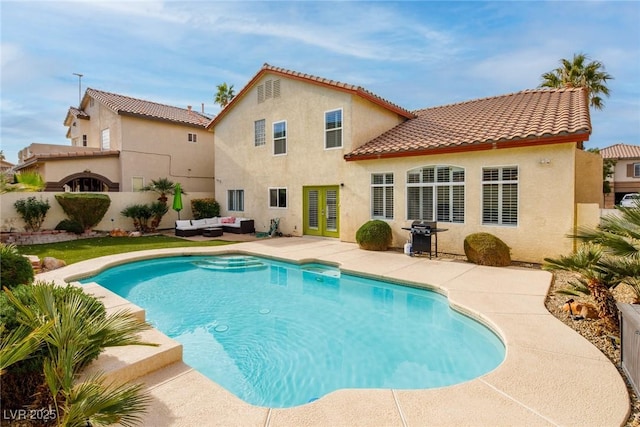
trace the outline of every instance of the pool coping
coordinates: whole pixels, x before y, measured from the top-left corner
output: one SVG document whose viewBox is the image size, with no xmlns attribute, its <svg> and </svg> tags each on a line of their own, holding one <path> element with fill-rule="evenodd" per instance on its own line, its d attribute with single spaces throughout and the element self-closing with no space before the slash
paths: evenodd
<svg viewBox="0 0 640 427">
<path fill-rule="evenodd" d="M 449 260 L 411 257 L 395 251 L 375 252 L 362 250 L 356 245 L 335 240 L 309 237 L 259 240 L 218 247 L 178 248 L 134 252 L 97 258 L 38 275 L 37 280 L 68 282 L 123 262 L 164 256 L 233 253 L 251 254 L 296 262 L 326 262 L 339 265 L 341 270 L 371 277 L 407 282 L 414 286 L 424 286 L 446 295 L 454 308 L 480 321 L 495 331 L 506 345 L 506 358 L 498 368 L 476 379 L 457 385 L 428 390 L 348 389 L 335 391 L 309 404 L 287 409 L 258 407 L 245 403 L 184 363 L 176 363 L 140 378 L 152 397 L 152 404 L 144 419 L 144 425 L 248 425 L 253 426 L 344 425 L 352 426 L 475 425 L 479 426 L 512 425 L 577 425 L 586 426 L 623 425 L 627 420 L 630 408 L 627 388 L 616 367 L 590 342 L 549 313 L 543 304 L 553 276 L 546 271 L 513 267 L 496 268 Z"/>
</svg>

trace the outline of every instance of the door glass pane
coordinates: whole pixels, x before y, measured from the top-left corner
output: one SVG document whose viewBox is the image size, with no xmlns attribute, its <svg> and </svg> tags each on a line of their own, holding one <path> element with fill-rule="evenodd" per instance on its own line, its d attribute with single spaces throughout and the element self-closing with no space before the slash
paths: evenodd
<svg viewBox="0 0 640 427">
<path fill-rule="evenodd" d="M 337 231 L 337 190 L 326 190 L 326 229 L 329 231 Z"/>
<path fill-rule="evenodd" d="M 309 190 L 308 195 L 308 227 L 311 229 L 318 229 L 319 222 L 318 207 L 318 190 Z"/>
</svg>

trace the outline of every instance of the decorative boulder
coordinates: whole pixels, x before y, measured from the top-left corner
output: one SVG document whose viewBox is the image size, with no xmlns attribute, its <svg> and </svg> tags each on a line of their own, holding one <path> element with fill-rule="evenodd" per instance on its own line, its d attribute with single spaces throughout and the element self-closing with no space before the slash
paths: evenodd
<svg viewBox="0 0 640 427">
<path fill-rule="evenodd" d="M 356 232 L 356 240 L 360 247 L 361 248 L 366 250 L 381 251 L 386 251 L 391 244 L 392 240 L 392 230 L 388 223 L 380 220 L 371 220 L 362 225 Z"/>
<path fill-rule="evenodd" d="M 53 257 L 44 257 L 42 260 L 42 268 L 47 271 L 57 269 L 66 266 L 66 262 Z"/>
<path fill-rule="evenodd" d="M 504 242 L 492 234 L 486 233 L 475 233 L 466 237 L 464 241 L 464 250 L 468 260 L 478 265 L 497 266 L 507 266 L 511 264 L 510 249 Z"/>
</svg>

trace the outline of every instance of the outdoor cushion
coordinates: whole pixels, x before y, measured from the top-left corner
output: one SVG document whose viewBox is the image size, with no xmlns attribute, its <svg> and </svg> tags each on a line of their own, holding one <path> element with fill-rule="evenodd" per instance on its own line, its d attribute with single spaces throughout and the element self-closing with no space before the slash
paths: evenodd
<svg viewBox="0 0 640 427">
<path fill-rule="evenodd" d="M 219 223 L 219 219 L 216 217 L 212 217 L 214 218 L 206 218 L 204 219 L 205 223 L 209 226 L 210 225 L 218 225 Z"/>
<path fill-rule="evenodd" d="M 176 228 L 187 229 L 192 228 L 191 221 L 189 220 L 176 220 Z"/>
<path fill-rule="evenodd" d="M 205 220 L 203 219 L 200 219 L 196 220 L 191 220 L 191 225 L 192 225 L 199 228 L 206 228 L 207 226 L 207 224 Z"/>
</svg>

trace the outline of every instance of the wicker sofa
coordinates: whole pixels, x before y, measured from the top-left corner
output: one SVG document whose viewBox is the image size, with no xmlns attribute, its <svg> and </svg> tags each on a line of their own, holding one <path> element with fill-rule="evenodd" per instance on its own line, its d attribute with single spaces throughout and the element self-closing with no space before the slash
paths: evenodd
<svg viewBox="0 0 640 427">
<path fill-rule="evenodd" d="M 201 235 L 206 228 L 220 228 L 225 232 L 240 234 L 255 233 L 254 221 L 253 219 L 233 217 L 214 217 L 195 220 L 177 220 L 175 227 L 175 236 L 185 237 Z"/>
</svg>

